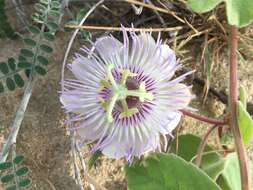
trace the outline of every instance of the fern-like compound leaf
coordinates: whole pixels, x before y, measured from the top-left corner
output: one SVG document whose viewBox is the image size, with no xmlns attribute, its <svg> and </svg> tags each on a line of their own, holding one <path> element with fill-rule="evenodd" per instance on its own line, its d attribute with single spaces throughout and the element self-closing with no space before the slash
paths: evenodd
<svg viewBox="0 0 253 190">
<path fill-rule="evenodd" d="M 20 51 L 17 61 L 13 58 L 10 58 L 6 61 L 0 63 L 0 93 L 7 89 L 11 91 L 15 90 L 17 86 L 18 87 L 22 87 L 26 84 L 22 74 L 23 72 L 29 79 L 32 74 L 33 79 L 35 74 L 44 75 L 47 73 L 47 69 L 43 68 L 49 63 L 47 56 L 53 52 L 53 49 L 51 43 L 54 41 L 56 32 L 59 27 L 57 23 L 59 17 L 61 13 L 60 11 L 61 5 L 59 0 L 41 0 L 35 4 L 35 8 L 36 12 L 33 14 L 33 18 L 36 19 L 35 22 L 40 24 L 36 24 L 28 26 L 28 31 L 32 34 L 27 37 L 23 37 L 23 41 L 25 46 Z"/>
</svg>

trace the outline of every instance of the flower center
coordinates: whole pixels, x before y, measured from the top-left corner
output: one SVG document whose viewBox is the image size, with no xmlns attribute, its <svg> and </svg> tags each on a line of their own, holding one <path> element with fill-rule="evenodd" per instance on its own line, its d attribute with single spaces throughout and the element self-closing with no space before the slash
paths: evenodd
<svg viewBox="0 0 253 190">
<path fill-rule="evenodd" d="M 105 80 L 101 80 L 101 86 L 109 88 L 111 91 L 110 98 L 107 100 L 102 100 L 102 104 L 105 109 L 106 109 L 106 113 L 108 122 L 112 122 L 113 121 L 112 112 L 115 105 L 119 105 L 122 109 L 122 111 L 119 116 L 120 118 L 129 117 L 130 117 L 139 111 L 138 108 L 138 104 L 139 102 L 143 102 L 146 100 L 153 100 L 153 94 L 149 92 L 146 91 L 146 87 L 145 82 L 141 82 L 139 85 L 132 77 L 136 76 L 136 74 L 131 72 L 127 69 L 122 70 L 121 75 L 121 79 L 118 81 L 115 80 L 112 73 L 114 66 L 115 65 L 111 64 L 107 66 L 107 77 Z"/>
</svg>

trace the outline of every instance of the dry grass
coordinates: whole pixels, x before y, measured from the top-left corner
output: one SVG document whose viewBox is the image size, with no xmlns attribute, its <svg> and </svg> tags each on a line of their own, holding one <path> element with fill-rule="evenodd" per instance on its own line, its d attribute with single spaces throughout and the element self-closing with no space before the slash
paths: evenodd
<svg viewBox="0 0 253 190">
<path fill-rule="evenodd" d="M 227 57 L 225 51 L 228 48 L 227 33 L 228 26 L 225 20 L 224 9 L 223 5 L 218 6 L 216 9 L 209 13 L 203 14 L 197 14 L 192 12 L 188 9 L 184 0 L 153 0 L 152 3 L 143 4 L 142 1 L 130 0 L 121 1 L 106 2 L 96 10 L 94 14 L 89 17 L 86 26 L 107 26 L 110 28 L 103 28 L 107 33 L 111 33 L 120 38 L 119 32 L 115 31 L 122 24 L 127 27 L 131 28 L 131 24 L 138 28 L 149 30 L 155 28 L 162 32 L 162 38 L 173 48 L 183 64 L 191 69 L 197 69 L 196 76 L 207 83 L 204 88 L 194 87 L 194 91 L 197 95 L 197 99 L 193 102 L 193 106 L 199 109 L 201 113 L 214 117 L 219 117 L 224 111 L 226 106 L 212 97 L 208 96 L 208 90 L 211 85 L 217 89 L 226 91 L 227 87 L 224 81 L 227 77 Z M 38 81 L 37 86 L 23 125 L 18 142 L 20 152 L 25 154 L 29 159 L 27 164 L 32 168 L 32 176 L 34 180 L 34 188 L 39 189 L 62 189 L 60 190 L 78 189 L 74 183 L 70 154 L 70 138 L 65 132 L 65 127 L 63 124 L 64 117 L 58 99 L 57 89 L 59 89 L 60 72 L 60 66 L 64 51 L 63 51 L 69 39 L 65 34 L 60 33 L 57 35 L 56 52 L 52 60 L 53 65 L 48 76 L 44 79 Z M 122 160 L 116 161 L 104 158 L 98 162 L 97 168 L 91 170 L 89 173 L 99 184 L 109 189 L 126 189 L 126 184 L 121 169 L 124 162 Z M 241 66 L 241 82 L 245 83 L 249 92 L 251 102 L 253 99 L 253 86 L 250 81 L 252 77 L 251 75 L 253 71 L 247 64 L 253 60 L 253 44 L 252 35 L 253 31 L 250 27 L 241 31 L 240 38 L 241 45 L 239 51 L 243 63 L 248 67 Z M 1 132 L 0 140 L 6 137 L 16 105 L 19 102 L 22 92 L 18 91 L 2 99 L 1 118 L 4 128 L 4 133 Z M 206 132 L 207 125 L 191 119 L 185 118 L 180 128 L 180 133 L 192 133 L 201 135 Z M 15 42 L 0 41 L 1 45 L 4 49 L 1 54 L 3 58 L 17 51 Z M 130 3 L 143 7 L 141 15 L 136 15 Z M 77 3 L 73 3 L 69 8 L 70 12 L 78 11 L 82 6 Z M 103 35 L 105 31 L 101 32 L 101 28 L 96 28 L 100 30 L 92 31 L 93 37 Z M 76 46 L 80 47 L 83 41 L 79 36 L 76 41 Z M 180 28 L 180 30 L 166 31 L 166 28 Z M 217 143 L 215 135 L 211 140 L 211 144 Z M 209 64 L 207 61 L 205 53 L 208 48 Z M 92 3 L 89 2 L 84 5 L 91 7 Z M 203 97 L 206 102 L 204 107 L 202 103 Z M 211 79 L 207 77 L 210 70 L 211 74 Z M 253 160 L 252 153 L 253 149 L 249 151 Z M 16 17 L 13 13 L 12 18 Z"/>
</svg>

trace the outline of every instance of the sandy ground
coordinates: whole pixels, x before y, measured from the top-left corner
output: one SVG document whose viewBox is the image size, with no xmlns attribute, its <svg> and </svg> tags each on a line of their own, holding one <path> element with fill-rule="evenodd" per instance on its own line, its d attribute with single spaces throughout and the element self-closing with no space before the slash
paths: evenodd
<svg viewBox="0 0 253 190">
<path fill-rule="evenodd" d="M 66 131 L 64 124 L 64 114 L 59 101 L 58 95 L 61 65 L 64 53 L 69 36 L 58 32 L 54 47 L 55 49 L 53 56 L 51 56 L 48 74 L 44 77 L 37 78 L 33 93 L 18 137 L 17 148 L 18 153 L 23 154 L 27 159 L 25 164 L 31 168 L 31 176 L 33 180 L 32 189 L 41 190 L 73 190 L 78 189 L 73 178 L 73 172 L 71 163 L 70 148 L 70 138 Z M 100 184 L 111 190 L 126 190 L 126 183 L 123 176 L 122 168 L 124 164 L 124 160 L 113 160 L 102 158 L 97 164 L 96 168 L 89 172 L 92 177 Z M 22 97 L 23 89 L 19 89 L 14 92 L 7 92 L 0 95 L 0 146 L 2 147 L 4 141 L 8 135 L 10 125 L 18 105 Z M 208 98 L 205 105 L 202 104 L 201 95 L 201 89 L 194 87 L 193 92 L 197 94 L 197 98 L 191 104 L 202 113 L 212 117 L 218 117 L 224 112 L 225 106 L 213 98 Z M 219 65 L 214 67 L 215 73 L 213 77 L 212 86 L 219 89 L 227 90 L 226 82 L 228 78 L 228 65 L 226 59 L 222 59 Z M 249 64 L 239 64 L 240 81 L 246 86 L 250 96 L 248 100 L 253 101 L 253 67 Z M 6 40 L 0 40 L 0 61 L 4 61 L 9 56 L 15 56 L 22 44 L 20 40 L 16 41 Z M 180 133 L 192 133 L 202 135 L 208 126 L 195 120 L 186 117 L 182 121 L 180 126 Z M 252 161 L 253 159 L 253 147 L 247 149 Z M 216 145 L 216 139 L 212 137 L 211 144 Z M 80 47 L 80 43 L 76 42 L 76 47 Z"/>
</svg>

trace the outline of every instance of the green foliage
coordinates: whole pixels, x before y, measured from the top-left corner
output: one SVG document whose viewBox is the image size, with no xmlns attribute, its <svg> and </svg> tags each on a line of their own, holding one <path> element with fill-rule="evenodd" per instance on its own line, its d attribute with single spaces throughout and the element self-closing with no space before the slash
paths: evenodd
<svg viewBox="0 0 253 190">
<path fill-rule="evenodd" d="M 38 57 L 37 55 L 37 62 L 38 62 L 43 65 L 48 65 L 49 64 L 48 59 L 47 59 L 43 56 L 39 55 Z"/>
<path fill-rule="evenodd" d="M 240 85 L 239 92 L 240 92 L 239 95 L 240 100 L 244 108 L 247 108 L 247 93 L 245 87 L 242 85 Z"/>
<path fill-rule="evenodd" d="M 77 15 L 72 19 L 67 22 L 66 25 L 77 25 L 81 22 L 82 18 L 86 15 L 87 11 L 86 9 L 81 9 Z M 90 40 L 92 37 L 91 33 L 88 31 L 81 29 L 80 31 L 81 37 L 85 40 Z M 65 32 L 69 32 L 73 31 L 73 29 L 65 27 Z"/>
<path fill-rule="evenodd" d="M 215 182 L 210 178 L 202 171 L 191 163 L 187 162 L 183 159 L 173 154 L 152 154 L 146 158 L 142 161 L 138 161 L 134 162 L 131 166 L 127 165 L 125 169 L 128 185 L 128 189 L 131 190 L 186 190 L 207 189 L 210 190 L 221 190 Z"/>
<path fill-rule="evenodd" d="M 21 187 L 25 188 L 29 188 L 29 186 L 32 182 L 32 180 L 28 177 L 26 177 L 30 171 L 28 167 L 24 166 L 21 166 L 22 161 L 23 163 L 24 157 L 25 156 L 20 155 L 16 155 L 15 148 L 13 148 L 11 161 L 0 163 L 0 173 L 1 171 L 0 181 L 6 186 L 5 190 L 12 190 L 21 189 Z"/>
<path fill-rule="evenodd" d="M 35 34 L 35 35 L 40 33 L 40 29 L 36 26 L 29 26 L 28 29 L 30 32 L 30 33 Z"/>
<path fill-rule="evenodd" d="M 221 158 L 221 156 L 214 151 L 210 146 L 206 145 L 202 157 L 202 161 L 200 167 L 206 174 L 214 180 L 215 180 L 222 190 L 241 190 L 240 172 L 238 160 L 236 153 L 228 154 L 225 158 Z M 196 154 L 197 154 L 197 150 L 201 141 L 199 137 L 189 134 L 185 134 L 187 135 L 182 135 L 178 137 L 178 141 L 177 143 L 175 139 L 172 143 L 170 152 L 177 153 L 181 157 L 187 161 L 195 162 Z M 178 143 L 178 150 L 177 152 L 176 144 Z M 203 189 L 209 189 L 208 187 Z"/>
<path fill-rule="evenodd" d="M 224 0 L 204 0 L 206 1 L 200 0 L 188 0 L 188 4 L 194 11 L 204 13 L 202 12 L 207 12 L 211 10 L 216 6 Z"/>
<path fill-rule="evenodd" d="M 4 170 L 9 168 L 12 167 L 12 163 L 10 162 L 3 162 L 5 163 L 0 163 L 0 170 Z"/>
<path fill-rule="evenodd" d="M 14 80 L 11 78 L 7 77 L 6 81 L 6 85 L 9 90 L 11 91 L 15 90 L 15 85 L 16 87 Z"/>
<path fill-rule="evenodd" d="M 9 22 L 8 23 L 8 19 L 5 13 L 5 0 L 0 0 L 0 38 L 6 38 L 4 37 L 10 38 L 12 39 L 16 37 L 16 35 Z"/>
<path fill-rule="evenodd" d="M 198 137 L 194 135 L 188 134 L 184 135 L 180 135 L 178 138 L 178 141 L 175 139 L 172 143 L 171 147 L 170 152 L 174 153 L 181 157 L 187 161 L 190 161 L 195 162 L 197 151 L 199 146 L 201 142 L 201 138 Z M 221 173 L 224 168 L 224 159 L 217 153 L 208 145 L 206 145 L 204 150 L 200 167 L 203 171 L 213 179 L 216 180 Z M 177 142 L 178 143 L 178 147 L 177 146 Z"/>
<path fill-rule="evenodd" d="M 47 71 L 42 67 L 37 65 L 36 67 L 35 65 L 35 70 L 38 74 L 43 75 L 45 75 Z"/>
<path fill-rule="evenodd" d="M 194 11 L 199 12 L 206 12 L 211 10 L 217 5 L 222 2 L 225 2 L 228 21 L 230 25 L 235 25 L 239 27 L 242 27 L 248 25 L 253 19 L 253 1 L 251 0 L 204 0 L 206 1 L 200 0 L 188 0 L 188 4 Z"/>
<path fill-rule="evenodd" d="M 88 168 L 91 169 L 95 164 L 98 159 L 102 156 L 102 152 L 99 150 L 97 151 L 93 154 L 92 155 L 88 162 Z"/>
<path fill-rule="evenodd" d="M 226 157 L 225 166 L 225 167 L 222 173 L 217 182 L 223 190 L 241 190 L 241 184 L 240 173 L 239 162 L 236 153 L 231 153 Z"/>
<path fill-rule="evenodd" d="M 39 3 L 36 3 L 35 6 L 36 13 L 32 17 L 35 23 L 36 24 L 28 26 L 28 30 L 30 33 L 29 37 L 23 37 L 23 41 L 25 46 L 24 48 L 20 49 L 20 53 L 17 60 L 13 58 L 9 58 L 8 61 L 0 63 L 0 92 L 4 92 L 5 88 L 11 91 L 15 90 L 18 87 L 22 88 L 25 84 L 24 76 L 33 78 L 36 74 L 45 75 L 47 72 L 46 66 L 49 62 L 47 58 L 53 51 L 52 45 L 51 45 L 54 40 L 55 33 L 58 28 L 57 20 L 60 15 L 60 5 L 59 0 L 40 0 Z"/>
<path fill-rule="evenodd" d="M 36 43 L 33 39 L 29 38 L 24 38 L 23 40 L 26 45 L 34 47 L 36 46 Z"/>
<path fill-rule="evenodd" d="M 241 101 L 238 101 L 237 105 L 238 109 L 238 114 L 237 112 L 238 119 L 238 123 L 240 131 L 243 141 L 245 145 L 249 145 L 253 135 L 253 121 L 250 115 L 247 111 L 245 107 Z"/>
<path fill-rule="evenodd" d="M 40 49 L 46 53 L 52 53 L 53 51 L 53 49 L 49 46 L 45 44 L 42 44 L 40 47 Z"/>
</svg>

